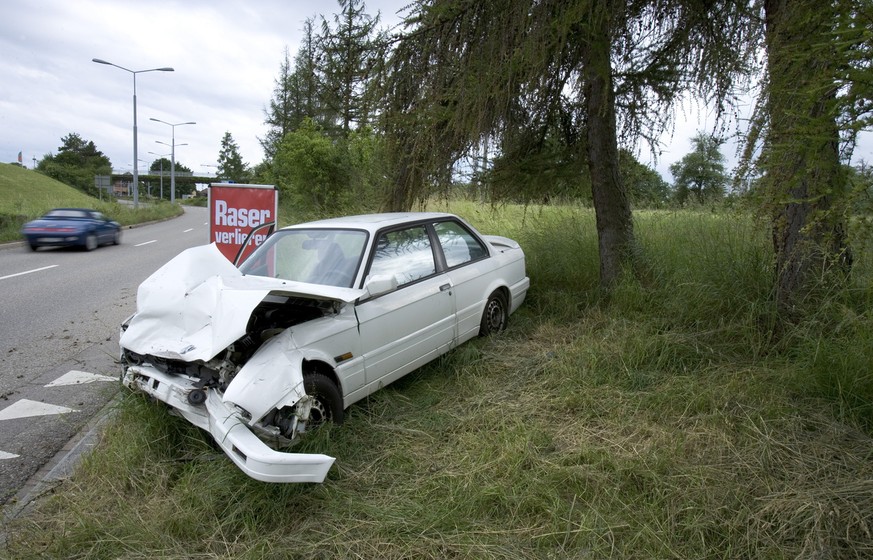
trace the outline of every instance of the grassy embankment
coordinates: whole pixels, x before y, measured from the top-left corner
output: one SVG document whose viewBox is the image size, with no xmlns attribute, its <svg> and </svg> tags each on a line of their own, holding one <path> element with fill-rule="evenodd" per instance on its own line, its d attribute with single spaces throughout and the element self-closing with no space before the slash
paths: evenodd
<svg viewBox="0 0 873 560">
<path fill-rule="evenodd" d="M 873 299 L 871 251 L 857 251 L 852 285 L 833 291 L 802 324 L 772 339 L 771 258 L 765 230 L 741 213 L 637 212 L 636 225 L 645 261 L 645 274 L 621 286 L 607 303 L 598 298 L 596 238 L 592 211 L 562 207 L 489 209 L 480 205 L 454 203 L 437 208 L 461 213 L 484 232 L 512 236 L 525 247 L 532 284 L 528 300 L 501 336 L 473 341 L 353 407 L 345 424 L 324 429 L 297 451 L 325 452 L 339 459 L 323 485 L 268 485 L 248 479 L 208 444 L 206 435 L 139 396 L 127 394 L 102 442 L 76 474 L 23 518 L 7 524 L 9 558 L 647 558 L 870 558 L 873 554 L 873 378 Z"/>
<path fill-rule="evenodd" d="M 9 164 L 0 164 L 0 243 L 21 240 L 20 229 L 25 222 L 36 218 L 52 208 L 65 207 L 80 207 L 96 209 L 125 226 L 175 216 L 181 213 L 181 208 L 167 203 L 155 203 L 141 204 L 137 211 L 130 206 L 113 202 L 101 201 L 39 173 Z"/>
</svg>

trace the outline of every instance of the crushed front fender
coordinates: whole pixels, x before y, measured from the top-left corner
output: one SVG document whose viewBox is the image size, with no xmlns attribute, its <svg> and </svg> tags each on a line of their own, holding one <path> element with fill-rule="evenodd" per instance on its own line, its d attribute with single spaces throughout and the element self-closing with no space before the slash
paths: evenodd
<svg viewBox="0 0 873 560">
<path fill-rule="evenodd" d="M 286 453 L 272 449 L 257 437 L 246 424 L 236 407 L 223 401 L 221 395 L 216 390 L 207 390 L 205 401 L 201 404 L 189 404 L 188 396 L 195 388 L 196 379 L 182 375 L 167 375 L 148 365 L 130 365 L 123 375 L 123 383 L 130 388 L 139 390 L 167 404 L 191 423 L 209 432 L 228 457 L 245 473 L 256 480 L 275 483 L 323 482 L 335 458 L 321 454 Z"/>
<path fill-rule="evenodd" d="M 254 355 L 240 370 L 229 384 L 224 393 L 223 400 L 238 406 L 251 415 L 249 423 L 255 423 L 261 420 L 270 410 L 292 405 L 305 396 L 301 365 L 304 358 L 299 351 L 288 349 L 291 344 L 291 330 L 287 330 L 265 342 Z M 279 376 L 276 372 L 283 372 Z"/>
</svg>

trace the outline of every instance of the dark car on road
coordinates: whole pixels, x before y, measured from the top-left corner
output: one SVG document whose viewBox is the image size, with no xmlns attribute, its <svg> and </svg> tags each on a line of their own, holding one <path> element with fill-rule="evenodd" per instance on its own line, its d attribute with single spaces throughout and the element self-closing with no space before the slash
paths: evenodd
<svg viewBox="0 0 873 560">
<path fill-rule="evenodd" d="M 104 244 L 119 244 L 121 237 L 121 227 L 119 223 L 108 219 L 100 212 L 95 210 L 79 208 L 58 208 L 50 211 L 41 217 L 25 224 L 22 229 L 22 234 L 31 250 L 35 250 L 40 247 L 56 247 L 75 246 L 90 251 Z"/>
</svg>

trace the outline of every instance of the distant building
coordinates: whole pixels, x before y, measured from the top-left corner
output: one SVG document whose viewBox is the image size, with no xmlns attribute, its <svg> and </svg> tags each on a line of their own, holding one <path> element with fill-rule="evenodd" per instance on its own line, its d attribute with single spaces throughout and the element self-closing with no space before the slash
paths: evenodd
<svg viewBox="0 0 873 560">
<path fill-rule="evenodd" d="M 112 194 L 117 197 L 130 196 L 131 188 L 131 180 L 117 179 L 112 186 Z"/>
</svg>

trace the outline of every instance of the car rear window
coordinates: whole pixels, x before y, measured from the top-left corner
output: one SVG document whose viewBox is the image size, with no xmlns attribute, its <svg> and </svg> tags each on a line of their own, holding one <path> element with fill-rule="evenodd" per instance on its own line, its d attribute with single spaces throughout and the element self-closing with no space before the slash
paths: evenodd
<svg viewBox="0 0 873 560">
<path fill-rule="evenodd" d="M 451 268 L 488 256 L 488 252 L 484 245 L 460 224 L 452 221 L 436 222 L 434 227 L 446 260 L 446 267 Z"/>
</svg>

